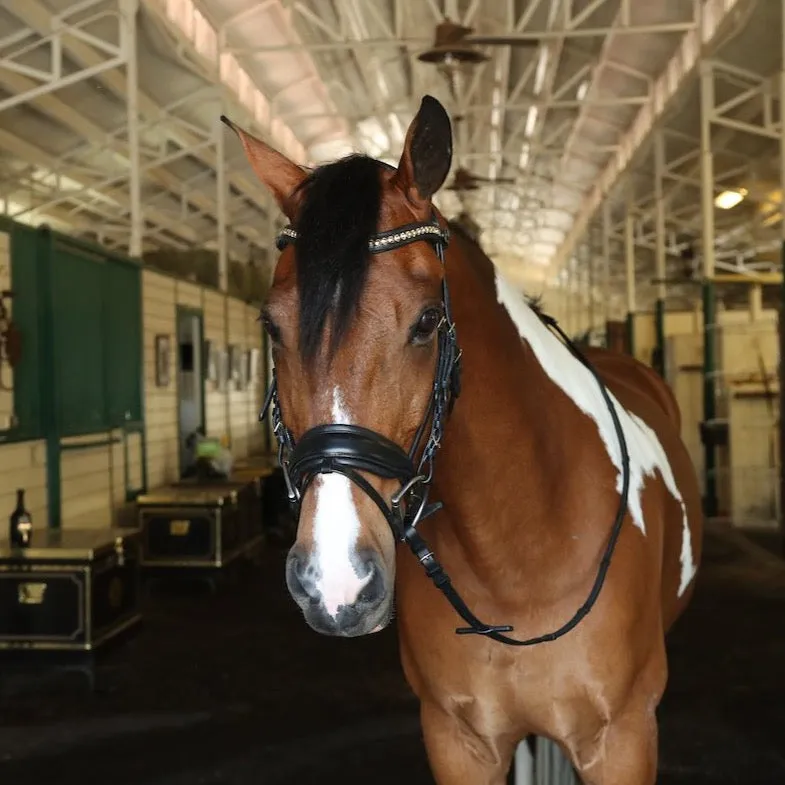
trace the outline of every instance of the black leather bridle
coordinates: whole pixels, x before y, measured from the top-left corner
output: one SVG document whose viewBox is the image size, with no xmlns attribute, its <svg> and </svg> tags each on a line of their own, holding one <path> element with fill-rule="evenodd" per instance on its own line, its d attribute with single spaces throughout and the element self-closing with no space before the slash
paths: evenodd
<svg viewBox="0 0 785 785">
<path fill-rule="evenodd" d="M 602 586 L 626 511 L 629 485 L 629 461 L 625 439 L 613 402 L 597 373 L 551 317 L 541 316 L 546 324 L 558 332 L 570 350 L 591 372 L 599 384 L 611 414 L 621 449 L 623 472 L 623 486 L 617 516 L 590 595 L 571 620 L 553 633 L 524 640 L 516 640 L 504 634 L 513 630 L 511 625 L 486 625 L 474 615 L 453 587 L 449 577 L 416 528 L 419 523 L 442 508 L 441 502 L 429 503 L 428 496 L 433 476 L 433 463 L 442 439 L 444 425 L 460 392 L 461 356 L 451 311 L 447 278 L 445 270 L 442 281 L 442 319 L 437 329 L 438 355 L 432 391 L 428 407 L 408 452 L 385 436 L 367 428 L 346 424 L 322 424 L 307 430 L 297 442 L 283 421 L 275 371 L 259 419 L 263 421 L 269 410 L 278 446 L 278 456 L 293 513 L 299 518 L 301 501 L 311 482 L 320 474 L 337 473 L 346 477 L 371 498 L 387 521 L 395 537 L 408 545 L 423 566 L 428 576 L 469 626 L 455 630 L 459 634 L 479 634 L 509 645 L 526 646 L 556 639 L 572 629 L 591 609 Z M 429 241 L 443 267 L 449 234 L 434 217 L 431 221 L 414 223 L 374 235 L 369 242 L 369 252 L 373 254 L 389 251 L 417 241 Z M 398 481 L 400 485 L 388 504 L 360 472 Z M 282 230 L 276 242 L 279 251 L 297 241 L 297 231 L 289 225 Z M 430 431 L 422 449 L 423 437 L 430 422 Z"/>
<path fill-rule="evenodd" d="M 442 279 L 442 317 L 437 329 L 438 353 L 435 377 L 428 407 L 408 452 L 381 434 L 363 427 L 344 424 L 323 424 L 308 430 L 297 443 L 283 422 L 275 373 L 260 420 L 271 407 L 273 429 L 279 443 L 279 457 L 290 502 L 298 515 L 300 502 L 307 488 L 317 475 L 332 472 L 343 474 L 364 491 L 377 505 L 397 538 L 412 544 L 416 539 L 415 527 L 420 521 L 436 512 L 441 504 L 428 505 L 428 490 L 433 477 L 433 460 L 441 441 L 444 422 L 460 392 L 460 356 L 450 304 L 446 275 Z M 374 235 L 369 242 L 369 251 L 373 254 L 394 250 L 412 242 L 423 240 L 431 243 L 442 265 L 449 234 L 435 219 L 429 222 L 415 223 Z M 386 479 L 397 479 L 401 483 L 388 504 L 360 472 L 367 472 Z M 276 241 L 279 251 L 298 238 L 294 228 L 285 227 Z M 423 448 L 423 437 L 430 422 L 430 430 Z"/>
</svg>

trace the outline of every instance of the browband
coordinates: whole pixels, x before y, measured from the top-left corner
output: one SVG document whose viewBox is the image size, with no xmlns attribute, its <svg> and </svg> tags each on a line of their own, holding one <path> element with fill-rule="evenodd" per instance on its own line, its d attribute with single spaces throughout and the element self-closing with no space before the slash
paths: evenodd
<svg viewBox="0 0 785 785">
<path fill-rule="evenodd" d="M 369 241 L 368 248 L 371 253 L 379 253 L 396 249 L 412 242 L 420 240 L 425 240 L 435 245 L 440 244 L 446 246 L 449 240 L 449 230 L 441 227 L 438 223 L 418 223 L 413 223 L 375 234 Z M 287 245 L 296 241 L 299 235 L 293 227 L 287 226 L 281 230 L 276 240 L 276 247 L 280 251 Z"/>
</svg>

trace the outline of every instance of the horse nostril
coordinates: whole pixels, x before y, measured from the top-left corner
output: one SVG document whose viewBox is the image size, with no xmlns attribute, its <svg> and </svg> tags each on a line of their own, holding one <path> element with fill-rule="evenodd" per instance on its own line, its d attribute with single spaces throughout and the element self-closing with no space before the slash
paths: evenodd
<svg viewBox="0 0 785 785">
<path fill-rule="evenodd" d="M 384 585 L 382 573 L 376 561 L 372 559 L 368 559 L 364 564 L 365 572 L 361 579 L 367 579 L 367 582 L 359 594 L 357 600 L 362 603 L 370 605 L 374 605 L 383 598 L 384 590 Z"/>
<path fill-rule="evenodd" d="M 313 567 L 297 553 L 291 553 L 288 560 L 287 567 L 287 582 L 292 593 L 309 598 L 312 603 L 319 603 L 319 593 L 316 587 L 313 579 L 314 573 Z"/>
</svg>

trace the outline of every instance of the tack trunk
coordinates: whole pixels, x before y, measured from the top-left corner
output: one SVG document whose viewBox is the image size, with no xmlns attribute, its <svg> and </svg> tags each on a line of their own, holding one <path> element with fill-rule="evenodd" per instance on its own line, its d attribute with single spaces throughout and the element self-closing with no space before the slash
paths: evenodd
<svg viewBox="0 0 785 785">
<path fill-rule="evenodd" d="M 85 652 L 93 651 L 140 620 L 139 599 L 139 535 L 134 529 L 103 529 L 99 530 L 44 530 L 36 532 L 31 547 L 15 548 L 6 540 L 0 541 L 0 650 L 51 650 Z"/>
</svg>

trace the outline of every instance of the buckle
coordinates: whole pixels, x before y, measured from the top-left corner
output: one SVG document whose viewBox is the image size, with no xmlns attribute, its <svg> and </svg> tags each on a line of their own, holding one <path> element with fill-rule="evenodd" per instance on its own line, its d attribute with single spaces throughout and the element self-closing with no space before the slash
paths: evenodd
<svg viewBox="0 0 785 785">
<path fill-rule="evenodd" d="M 427 481 L 427 477 L 423 475 L 417 475 L 408 481 L 396 492 L 391 497 L 391 507 L 394 512 L 398 513 L 403 498 L 417 485 Z"/>
</svg>

